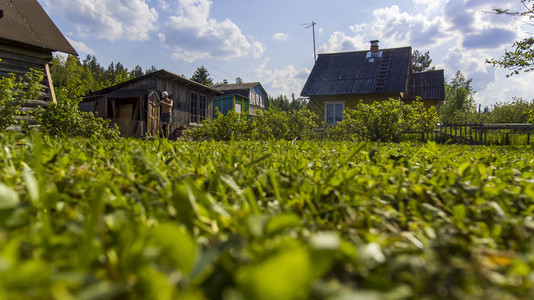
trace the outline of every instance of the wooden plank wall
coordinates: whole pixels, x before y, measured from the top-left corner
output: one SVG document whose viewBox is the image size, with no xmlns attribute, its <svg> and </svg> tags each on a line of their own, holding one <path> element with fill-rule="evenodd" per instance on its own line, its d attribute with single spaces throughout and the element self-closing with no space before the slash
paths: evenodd
<svg viewBox="0 0 534 300">
<path fill-rule="evenodd" d="M 185 84 L 181 81 L 177 80 L 162 78 L 149 77 L 133 82 L 117 90 L 147 89 L 147 91 L 152 90 L 156 90 L 159 94 L 163 91 L 167 91 L 174 102 L 173 109 L 173 120 L 171 126 L 171 133 L 183 125 L 189 127 L 190 123 L 190 93 L 195 92 L 206 96 L 208 104 L 207 111 L 207 117 L 212 120 L 213 104 L 213 100 L 215 96 L 202 91 L 195 86 Z M 106 98 L 100 98 L 97 102 L 96 109 L 99 113 L 105 113 L 104 103 Z M 146 128 L 146 112 L 143 112 L 144 128 Z M 132 130 L 125 130 L 124 134 L 130 134 Z"/>
<path fill-rule="evenodd" d="M 42 100 L 49 101 L 53 100 L 49 82 L 46 76 L 45 66 L 52 61 L 52 53 L 49 51 L 40 51 L 17 47 L 9 45 L 0 44 L 0 77 L 7 77 L 11 73 L 15 74 L 15 76 L 25 79 L 25 75 L 30 71 L 30 68 L 43 71 L 43 75 L 45 75 L 42 82 L 43 90 L 39 99 L 30 99 L 33 100 Z"/>
</svg>

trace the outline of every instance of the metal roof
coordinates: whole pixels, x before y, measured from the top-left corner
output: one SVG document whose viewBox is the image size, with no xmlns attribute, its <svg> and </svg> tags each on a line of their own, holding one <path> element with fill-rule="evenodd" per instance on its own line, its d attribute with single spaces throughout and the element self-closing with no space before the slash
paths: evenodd
<svg viewBox="0 0 534 300">
<path fill-rule="evenodd" d="M 216 88 L 215 89 L 224 93 L 224 95 L 231 94 L 237 94 L 248 98 L 250 90 L 256 86 L 259 86 L 260 89 L 265 95 L 267 98 L 267 93 L 259 82 L 248 82 L 250 83 L 232 84 L 220 84 L 212 87 Z"/>
<path fill-rule="evenodd" d="M 411 61 L 411 47 L 405 47 L 401 48 L 381 49 L 381 55 L 368 58 L 369 51 L 360 51 L 340 53 L 320 54 L 316 63 L 301 93 L 302 96 L 316 96 L 339 95 L 384 93 L 399 92 L 405 92 L 407 76 L 409 74 Z"/>
<path fill-rule="evenodd" d="M 417 96 L 418 96 L 426 100 L 444 100 L 445 96 L 444 79 L 444 70 L 432 70 L 427 72 L 414 73 L 410 74 L 408 80 L 408 88 L 407 92 L 404 97 L 405 99 L 410 100 L 415 100 Z"/>
<path fill-rule="evenodd" d="M 3 16 L 0 20 L 0 39 L 3 39 L 38 47 L 53 51 L 59 51 L 70 54 L 78 55 L 76 51 L 52 21 L 41 6 L 36 0 L 0 0 L 0 10 L 3 10 Z"/>
</svg>

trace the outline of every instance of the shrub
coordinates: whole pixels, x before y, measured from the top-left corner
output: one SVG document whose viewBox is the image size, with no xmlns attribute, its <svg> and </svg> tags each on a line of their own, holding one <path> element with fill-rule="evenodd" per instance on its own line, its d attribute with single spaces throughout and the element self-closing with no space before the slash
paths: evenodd
<svg viewBox="0 0 534 300">
<path fill-rule="evenodd" d="M 369 104 L 361 102 L 353 109 L 345 109 L 344 114 L 344 120 L 339 123 L 334 127 L 330 127 L 326 129 L 325 134 L 327 138 L 335 140 L 359 140 L 363 139 L 367 140 L 385 142 L 398 142 L 409 132 L 432 132 L 439 120 L 435 108 L 425 109 L 421 101 L 415 101 L 409 105 L 397 100 L 391 99 L 385 101 L 380 101 Z"/>
<path fill-rule="evenodd" d="M 534 109 L 534 102 L 525 100 L 521 98 L 517 98 L 513 101 L 507 102 L 499 102 L 493 105 L 491 110 L 480 115 L 481 121 L 485 123 L 528 123 L 529 117 L 529 111 Z"/>
<path fill-rule="evenodd" d="M 14 74 L 10 74 L 9 77 L 0 78 L 0 130 L 3 130 L 12 125 L 25 125 L 16 117 L 22 115 L 21 109 L 25 99 L 39 99 L 39 93 L 42 89 L 40 83 L 43 78 L 42 72 L 36 70 L 30 69 L 30 72 L 25 75 L 26 79 L 25 81 L 16 78 Z"/>
<path fill-rule="evenodd" d="M 303 140 L 310 139 L 315 136 L 315 130 L 318 126 L 316 120 L 317 116 L 309 110 L 304 109 L 290 112 L 270 110 L 266 111 L 260 115 L 250 117 L 231 111 L 224 115 L 217 111 L 217 117 L 213 120 L 208 121 L 188 132 L 188 136 L 194 140 L 208 140 L 227 141 L 232 139 L 239 140 L 268 140 L 272 139 L 281 140 Z"/>
<path fill-rule="evenodd" d="M 21 85 L 17 83 L 14 74 L 12 74 L 8 77 L 0 78 L 0 130 L 3 130 L 12 125 L 15 124 L 15 120 L 16 116 L 20 114 L 19 110 L 21 105 L 21 101 L 19 96 L 16 90 L 20 89 Z"/>
<path fill-rule="evenodd" d="M 77 136 L 84 137 L 89 137 L 94 136 L 109 139 L 115 139 L 119 137 L 119 131 L 117 127 L 111 125 L 111 121 L 96 117 L 93 113 L 85 112 L 81 112 L 78 108 L 78 102 L 67 98 L 63 96 L 59 96 L 56 103 L 50 103 L 46 109 L 40 109 L 36 115 L 36 120 L 42 131 L 52 135 L 63 135 L 73 137 Z M 66 93 L 58 93 L 58 95 L 63 95 Z"/>
</svg>

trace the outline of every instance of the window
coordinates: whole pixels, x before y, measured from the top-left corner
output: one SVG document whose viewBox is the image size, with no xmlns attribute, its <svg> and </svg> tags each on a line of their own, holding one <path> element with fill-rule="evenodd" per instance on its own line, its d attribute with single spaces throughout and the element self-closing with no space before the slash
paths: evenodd
<svg viewBox="0 0 534 300">
<path fill-rule="evenodd" d="M 236 102 L 235 105 L 235 112 L 240 113 L 242 112 L 242 107 L 241 103 Z"/>
<path fill-rule="evenodd" d="M 208 115 L 208 111 L 207 113 L 208 108 L 207 97 L 204 95 L 199 94 L 195 93 L 191 93 L 190 104 L 190 123 L 194 123 L 199 124 L 205 120 Z"/>
<path fill-rule="evenodd" d="M 190 122 L 193 123 L 198 123 L 199 114 L 198 113 L 198 94 L 194 93 L 191 93 L 190 110 Z"/>
<path fill-rule="evenodd" d="M 343 112 L 345 107 L 345 101 L 332 101 L 328 102 L 325 102 L 325 124 L 330 125 L 335 125 L 339 122 L 343 120 Z"/>
<path fill-rule="evenodd" d="M 207 114 L 207 97 L 204 95 L 199 95 L 199 110 L 200 122 L 201 122 L 205 121 Z"/>
</svg>

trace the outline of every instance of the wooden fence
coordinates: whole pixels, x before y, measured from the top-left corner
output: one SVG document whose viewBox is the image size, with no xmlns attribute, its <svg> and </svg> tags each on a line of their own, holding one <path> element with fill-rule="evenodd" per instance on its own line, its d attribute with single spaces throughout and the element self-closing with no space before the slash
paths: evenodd
<svg viewBox="0 0 534 300">
<path fill-rule="evenodd" d="M 488 135 L 492 135 L 501 139 L 501 144 L 504 137 L 508 137 L 511 135 L 526 135 L 526 144 L 530 145 L 531 135 L 534 128 L 533 124 L 523 123 L 493 124 L 473 123 L 465 124 L 459 123 L 457 124 L 438 124 L 434 132 L 430 134 L 426 134 L 425 140 L 447 141 L 448 140 L 459 143 L 476 144 L 483 145 L 488 143 Z"/>
<path fill-rule="evenodd" d="M 434 131 L 420 132 L 404 132 L 413 139 L 424 141 L 449 142 L 454 143 L 478 145 L 495 144 L 511 144 L 510 140 L 510 136 L 516 136 L 520 135 L 525 136 L 524 143 L 530 146 L 531 142 L 531 135 L 534 130 L 533 124 L 525 123 L 491 124 L 475 123 L 456 123 L 452 124 L 438 124 Z M 325 128 L 320 128 L 315 131 L 320 138 L 325 138 Z M 508 141 L 505 140 L 508 136 Z"/>
</svg>

